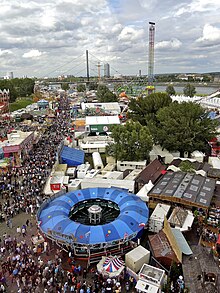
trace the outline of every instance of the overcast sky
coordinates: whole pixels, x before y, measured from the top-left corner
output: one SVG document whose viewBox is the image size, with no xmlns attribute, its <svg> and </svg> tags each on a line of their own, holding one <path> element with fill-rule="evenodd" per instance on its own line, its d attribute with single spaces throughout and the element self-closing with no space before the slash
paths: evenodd
<svg viewBox="0 0 220 293">
<path fill-rule="evenodd" d="M 89 50 L 90 69 L 90 75 L 97 75 L 97 64 L 100 60 L 103 69 L 103 64 L 109 62 L 112 75 L 119 73 L 124 74 L 138 74 L 140 69 L 144 75 L 148 72 L 148 21 L 156 22 L 155 41 L 155 73 L 194 72 L 207 72 L 220 71 L 220 0 L 74 0 L 1 0 L 0 13 L 0 73 L 4 75 L 8 71 L 13 71 L 16 78 L 24 75 L 41 77 L 71 74 L 78 76 L 86 76 L 85 53 L 86 49 Z"/>
</svg>

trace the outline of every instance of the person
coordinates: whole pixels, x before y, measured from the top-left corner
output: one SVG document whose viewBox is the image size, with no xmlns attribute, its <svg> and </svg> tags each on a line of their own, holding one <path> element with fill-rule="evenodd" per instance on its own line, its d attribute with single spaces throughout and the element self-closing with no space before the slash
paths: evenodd
<svg viewBox="0 0 220 293">
<path fill-rule="evenodd" d="M 16 230 L 19 235 L 21 235 L 21 227 L 19 225 Z"/>
<path fill-rule="evenodd" d="M 130 285 L 131 289 L 133 289 L 134 283 L 134 278 L 131 276 L 130 275 L 129 282 L 130 280 Z"/>
<path fill-rule="evenodd" d="M 129 282 L 126 282 L 125 287 L 126 292 L 129 292 L 130 289 Z"/>
<path fill-rule="evenodd" d="M 66 293 L 68 289 L 68 282 L 65 282 L 64 286 L 63 287 L 63 292 Z"/>
<path fill-rule="evenodd" d="M 9 222 L 9 228 L 12 229 L 13 228 L 12 219 L 10 217 Z"/>
<path fill-rule="evenodd" d="M 21 231 L 24 238 L 26 235 L 26 229 L 24 225 L 23 224 Z"/>
<path fill-rule="evenodd" d="M 0 286 L 0 292 L 6 292 L 6 289 L 2 283 Z"/>
<path fill-rule="evenodd" d="M 87 269 L 85 267 L 83 270 L 83 279 L 86 279 L 87 275 Z"/>
</svg>

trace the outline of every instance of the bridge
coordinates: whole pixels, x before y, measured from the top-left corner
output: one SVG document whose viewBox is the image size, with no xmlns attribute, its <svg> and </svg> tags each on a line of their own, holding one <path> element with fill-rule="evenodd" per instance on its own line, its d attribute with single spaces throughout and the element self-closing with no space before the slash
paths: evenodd
<svg viewBox="0 0 220 293">
<path fill-rule="evenodd" d="M 199 102 L 200 104 L 209 108 L 220 108 L 220 89 L 218 89 L 218 90 L 211 94 L 207 96 L 200 99 Z"/>
</svg>

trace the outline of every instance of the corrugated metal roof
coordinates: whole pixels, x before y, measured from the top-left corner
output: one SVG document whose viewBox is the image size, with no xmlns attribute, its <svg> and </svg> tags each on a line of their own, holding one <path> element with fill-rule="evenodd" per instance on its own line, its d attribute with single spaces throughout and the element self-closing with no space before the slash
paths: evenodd
<svg viewBox="0 0 220 293">
<path fill-rule="evenodd" d="M 191 173 L 179 172 L 167 172 L 152 189 L 149 195 L 156 196 L 174 197 L 179 198 L 192 203 L 196 203 L 204 206 L 209 207 L 215 188 L 215 180 Z"/>
<path fill-rule="evenodd" d="M 186 255 L 190 255 L 193 254 L 193 253 L 185 238 L 180 230 L 175 228 L 171 228 L 174 236 L 180 249 L 181 249 L 182 253 Z"/>
<path fill-rule="evenodd" d="M 72 148 L 65 146 L 64 146 L 62 150 L 60 155 L 61 159 L 61 163 L 63 164 L 67 164 L 69 166 L 77 166 L 84 163 L 84 158 L 85 154 L 84 151 Z"/>
</svg>

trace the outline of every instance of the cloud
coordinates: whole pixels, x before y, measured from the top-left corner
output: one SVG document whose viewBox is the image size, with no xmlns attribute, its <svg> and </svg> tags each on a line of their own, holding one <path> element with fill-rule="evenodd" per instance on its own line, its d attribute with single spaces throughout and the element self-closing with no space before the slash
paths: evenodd
<svg viewBox="0 0 220 293">
<path fill-rule="evenodd" d="M 128 42 L 134 41 L 142 37 L 143 37 L 144 33 L 144 30 L 142 29 L 137 29 L 130 27 L 124 27 L 118 37 L 118 40 L 121 41 L 130 41 Z"/>
<path fill-rule="evenodd" d="M 24 53 L 22 57 L 25 58 L 35 58 L 39 57 L 43 54 L 45 54 L 39 51 L 40 50 L 33 49 L 28 52 Z"/>
<path fill-rule="evenodd" d="M 156 43 L 155 48 L 156 49 L 178 49 L 182 46 L 182 42 L 179 40 L 175 38 L 172 39 L 168 41 L 163 41 Z"/>
<path fill-rule="evenodd" d="M 4 50 L 0 49 L 0 57 L 3 56 L 8 55 L 13 53 L 9 50 Z"/>
<path fill-rule="evenodd" d="M 206 71 L 212 71 L 219 70 L 217 63 L 219 52 L 219 28 L 220 0 L 186 0 L 182 1 L 170 0 L 89 0 L 33 0 L 29 1 L 11 0 L 1 0 L 0 19 L 0 45 L 1 71 L 15 71 L 17 76 L 30 75 L 38 71 L 38 76 L 57 76 L 61 70 L 77 76 L 79 71 L 81 75 L 85 75 L 85 51 L 89 50 L 89 57 L 93 71 L 97 76 L 97 60 L 109 62 L 111 67 L 116 69 L 123 74 L 136 74 L 140 68 L 143 74 L 147 74 L 147 70 L 149 31 L 149 21 L 156 22 L 155 39 L 155 73 L 162 72 L 178 72 L 186 68 L 187 73 L 192 67 L 194 72 L 200 72 L 204 70 L 204 64 L 202 56 L 209 56 Z M 36 69 L 36 57 L 38 66 Z M 210 19 L 211 23 L 207 25 Z"/>
<path fill-rule="evenodd" d="M 193 0 L 188 4 L 185 3 L 180 5 L 177 11 L 175 12 L 175 16 L 180 16 L 186 13 L 206 12 L 209 11 L 215 11 L 215 10 L 220 8 L 220 4 L 219 0 L 208 0 L 210 1 L 204 0 Z"/>
<path fill-rule="evenodd" d="M 45 10 L 39 20 L 40 20 L 42 26 L 44 27 L 51 28 L 55 27 L 56 23 L 56 17 L 54 11 L 50 10 Z"/>
<path fill-rule="evenodd" d="M 206 42 L 204 43 L 211 42 L 220 41 L 220 29 L 209 24 L 205 24 L 203 29 L 203 33 L 202 37 L 198 38 L 196 41 L 200 43 L 201 42 Z"/>
</svg>

